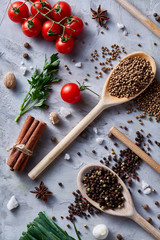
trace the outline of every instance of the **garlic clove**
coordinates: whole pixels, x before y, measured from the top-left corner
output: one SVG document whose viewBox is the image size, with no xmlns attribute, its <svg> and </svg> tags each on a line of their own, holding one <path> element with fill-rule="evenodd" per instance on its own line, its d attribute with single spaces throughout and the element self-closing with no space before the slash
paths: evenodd
<svg viewBox="0 0 160 240">
<path fill-rule="evenodd" d="M 100 224 L 96 225 L 93 229 L 93 232 L 92 233 L 95 238 L 99 240 L 103 239 L 107 239 L 105 238 L 107 237 L 109 232 L 107 226 L 104 224 Z"/>
</svg>

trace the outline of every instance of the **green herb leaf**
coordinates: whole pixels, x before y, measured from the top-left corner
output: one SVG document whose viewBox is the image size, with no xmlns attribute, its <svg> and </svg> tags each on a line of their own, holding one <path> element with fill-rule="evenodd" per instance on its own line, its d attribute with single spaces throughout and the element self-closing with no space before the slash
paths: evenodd
<svg viewBox="0 0 160 240">
<path fill-rule="evenodd" d="M 22 104 L 20 107 L 20 112 L 18 116 L 15 120 L 17 122 L 22 115 L 28 111 L 35 107 L 39 107 L 45 109 L 49 107 L 45 102 L 47 99 L 49 95 L 52 90 L 51 85 L 53 83 L 59 82 L 61 80 L 52 74 L 56 73 L 58 71 L 60 62 L 58 57 L 58 53 L 55 54 L 54 54 L 50 57 L 50 61 L 48 61 L 45 55 L 45 61 L 43 69 L 40 73 L 36 67 L 30 81 L 29 79 L 28 82 L 30 84 L 30 88 L 24 99 Z"/>
</svg>

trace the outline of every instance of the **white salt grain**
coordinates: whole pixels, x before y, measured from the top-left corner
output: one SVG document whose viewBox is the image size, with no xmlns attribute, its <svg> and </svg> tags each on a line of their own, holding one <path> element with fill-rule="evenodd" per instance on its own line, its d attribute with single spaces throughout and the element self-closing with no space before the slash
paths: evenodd
<svg viewBox="0 0 160 240">
<path fill-rule="evenodd" d="M 24 65 L 24 63 L 25 62 L 21 61 L 21 65 Z"/>
<path fill-rule="evenodd" d="M 98 134 L 98 131 L 96 127 L 93 127 L 93 132 L 96 134 Z"/>
<path fill-rule="evenodd" d="M 129 35 L 128 34 L 128 33 L 125 29 L 122 34 L 125 36 Z"/>
<path fill-rule="evenodd" d="M 104 139 L 102 138 L 96 138 L 96 142 L 100 145 L 103 143 Z"/>
<path fill-rule="evenodd" d="M 125 28 L 124 24 L 120 23 L 117 23 L 117 27 L 120 29 L 124 29 Z"/>
<path fill-rule="evenodd" d="M 150 187 L 148 183 L 146 183 L 143 179 L 142 181 L 142 189 L 144 190 L 149 187 Z"/>
<path fill-rule="evenodd" d="M 28 69 L 24 66 L 21 66 L 20 69 L 21 72 L 24 76 L 26 74 L 27 70 Z"/>
<path fill-rule="evenodd" d="M 71 113 L 69 109 L 62 107 L 60 109 L 60 114 L 64 117 L 66 118 L 71 115 Z"/>
<path fill-rule="evenodd" d="M 30 66 L 30 68 L 32 71 L 34 67 L 32 66 Z"/>
<path fill-rule="evenodd" d="M 82 67 L 82 63 L 80 62 L 79 62 L 75 64 L 75 67 L 80 68 Z"/>
<path fill-rule="evenodd" d="M 69 154 L 67 152 L 64 157 L 65 160 L 69 161 L 71 159 Z"/>
<path fill-rule="evenodd" d="M 143 189 L 143 193 L 147 195 L 151 193 L 152 191 L 153 190 L 149 187 L 147 188 L 144 190 Z"/>
<path fill-rule="evenodd" d="M 16 208 L 20 205 L 19 204 L 14 195 L 13 195 L 8 202 L 7 205 L 8 210 L 11 210 Z"/>
</svg>

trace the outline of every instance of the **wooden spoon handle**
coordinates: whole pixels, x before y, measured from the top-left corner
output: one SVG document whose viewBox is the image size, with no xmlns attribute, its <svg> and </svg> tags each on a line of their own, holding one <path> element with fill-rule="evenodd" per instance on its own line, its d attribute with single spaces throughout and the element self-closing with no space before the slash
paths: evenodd
<svg viewBox="0 0 160 240">
<path fill-rule="evenodd" d="M 136 145 L 127 137 L 120 131 L 115 127 L 113 127 L 110 129 L 110 133 L 112 134 L 122 142 L 135 153 L 143 160 L 149 165 L 156 171 L 160 174 L 160 165 L 155 161 L 147 154 L 141 149 Z"/>
<path fill-rule="evenodd" d="M 67 148 L 72 141 L 91 123 L 106 107 L 103 103 L 102 99 L 91 111 L 91 112 L 80 121 L 77 126 L 72 129 L 70 133 L 63 138 L 59 144 L 54 148 L 29 172 L 28 176 L 33 180 L 51 163 L 56 159 L 63 150 Z"/>
<path fill-rule="evenodd" d="M 136 212 L 135 213 L 131 218 L 133 220 L 138 224 L 145 230 L 151 234 L 155 239 L 160 240 L 160 232 L 156 229 L 149 223 L 140 215 Z"/>
<path fill-rule="evenodd" d="M 148 18 L 134 6 L 126 0 L 117 0 L 117 2 L 118 2 L 129 12 L 135 17 L 149 29 L 156 35 L 160 38 L 160 28 L 157 26 Z"/>
</svg>

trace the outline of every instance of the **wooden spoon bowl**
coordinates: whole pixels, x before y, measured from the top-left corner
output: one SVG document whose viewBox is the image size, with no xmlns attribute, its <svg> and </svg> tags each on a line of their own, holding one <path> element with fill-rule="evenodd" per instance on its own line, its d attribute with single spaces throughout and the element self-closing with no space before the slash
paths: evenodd
<svg viewBox="0 0 160 240">
<path fill-rule="evenodd" d="M 126 185 L 125 184 L 117 174 L 109 168 L 101 164 L 87 164 L 82 168 L 78 174 L 77 179 L 77 184 L 80 191 L 83 197 L 85 197 L 89 203 L 91 203 L 93 206 L 102 211 L 105 213 L 117 216 L 127 217 L 133 220 L 138 224 L 144 229 L 152 235 L 155 239 L 160 240 L 160 233 L 149 223 L 141 216 L 136 212 L 131 196 Z M 87 173 L 94 168 L 102 168 L 111 172 L 117 176 L 118 180 L 118 182 L 122 185 L 123 189 L 123 195 L 125 198 L 124 207 L 120 209 L 118 208 L 117 208 L 113 210 L 111 209 L 103 210 L 100 208 L 98 203 L 94 201 L 89 197 L 88 196 L 86 192 L 86 189 L 83 184 L 83 179 L 86 173 Z"/>
<path fill-rule="evenodd" d="M 71 131 L 71 132 L 62 139 L 45 157 L 29 172 L 28 176 L 33 180 L 43 171 L 45 170 L 47 166 L 53 162 L 59 155 L 62 151 L 64 151 L 75 138 L 93 121 L 103 110 L 113 106 L 127 102 L 138 96 L 140 94 L 148 87 L 153 80 L 155 76 L 156 72 L 156 64 L 154 60 L 151 56 L 144 52 L 134 52 L 134 53 L 127 55 L 124 59 L 123 57 L 122 61 L 128 58 L 133 57 L 138 57 L 138 56 L 150 62 L 151 68 L 152 66 L 153 77 L 147 87 L 145 88 L 136 95 L 134 97 L 126 98 L 118 98 L 110 95 L 108 89 L 110 78 L 115 69 L 120 63 L 117 64 L 108 77 L 104 86 L 101 98 L 98 104 L 91 110 L 89 114 L 82 119 Z"/>
</svg>

